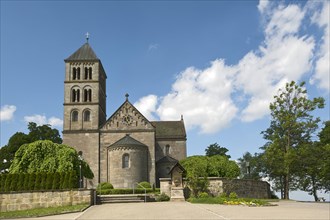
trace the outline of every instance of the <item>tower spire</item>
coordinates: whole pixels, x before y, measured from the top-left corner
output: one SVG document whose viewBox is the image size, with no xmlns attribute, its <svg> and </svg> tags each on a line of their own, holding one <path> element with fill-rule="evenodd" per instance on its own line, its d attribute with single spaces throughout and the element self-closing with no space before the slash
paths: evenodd
<svg viewBox="0 0 330 220">
<path fill-rule="evenodd" d="M 88 44 L 90 34 L 88 32 L 84 35 L 86 36 L 86 41 Z"/>
</svg>

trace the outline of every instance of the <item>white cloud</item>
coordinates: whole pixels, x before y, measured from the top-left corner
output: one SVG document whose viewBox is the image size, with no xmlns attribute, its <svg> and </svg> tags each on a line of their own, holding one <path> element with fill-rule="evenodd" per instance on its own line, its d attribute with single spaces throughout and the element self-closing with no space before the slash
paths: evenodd
<svg viewBox="0 0 330 220">
<path fill-rule="evenodd" d="M 195 127 L 199 127 L 202 133 L 212 133 L 229 125 L 229 123 L 235 116 L 238 110 L 230 97 L 233 90 L 232 79 L 234 73 L 234 69 L 225 65 L 223 60 L 216 60 L 211 63 L 211 66 L 203 70 L 199 70 L 192 67 L 186 69 L 177 77 L 176 81 L 172 86 L 172 91 L 161 99 L 161 102 L 157 110 L 157 112 L 161 120 L 178 120 L 180 115 L 184 115 L 186 125 L 188 129 Z"/>
<path fill-rule="evenodd" d="M 308 31 L 308 24 L 302 23 L 305 18 L 311 15 L 311 8 L 301 6 L 294 4 L 284 5 L 280 2 L 260 1 L 258 7 L 261 14 L 261 21 L 263 25 L 265 39 L 256 50 L 250 51 L 238 61 L 236 65 L 229 66 L 221 59 L 214 60 L 209 67 L 204 69 L 197 69 L 193 67 L 189 67 L 179 74 L 172 86 L 171 91 L 166 95 L 158 99 L 159 103 L 152 102 L 150 110 L 146 109 L 143 111 L 157 113 L 161 120 L 178 120 L 183 113 L 187 129 L 197 127 L 201 132 L 208 133 L 217 132 L 229 124 L 236 117 L 243 121 L 249 122 L 262 118 L 269 113 L 269 104 L 278 90 L 291 80 L 298 81 L 303 80 L 306 73 L 312 73 L 315 65 L 315 74 L 312 79 L 322 88 L 329 88 L 329 2 L 324 4 L 323 9 L 317 14 L 312 15 L 315 23 L 324 30 L 322 45 L 317 47 L 319 37 Z M 232 96 L 240 98 L 234 100 Z"/>
<path fill-rule="evenodd" d="M 149 51 L 153 50 L 157 50 L 159 46 L 159 44 L 153 43 L 152 45 L 151 43 L 148 47 L 148 48 Z"/>
<path fill-rule="evenodd" d="M 142 98 L 133 105 L 149 120 L 152 121 L 152 120 L 156 120 L 155 116 L 152 114 L 154 114 L 156 110 L 157 100 L 157 96 L 153 95 L 149 95 Z"/>
<path fill-rule="evenodd" d="M 41 125 L 48 124 L 54 127 L 62 127 L 63 123 L 64 122 L 60 119 L 55 117 L 51 117 L 48 119 L 47 120 L 46 116 L 42 115 L 34 114 L 36 115 L 28 116 L 24 116 L 24 121 L 28 123 L 29 122 L 34 122 L 38 125 Z"/>
<path fill-rule="evenodd" d="M 312 22 L 316 24 L 321 28 L 323 29 L 323 33 L 322 42 L 320 46 L 320 49 L 317 55 L 318 55 L 315 66 L 315 75 L 311 78 L 310 82 L 313 84 L 317 84 L 318 86 L 319 87 L 328 91 L 330 90 L 330 69 L 329 71 L 330 66 L 329 62 L 330 58 L 329 49 L 330 51 L 330 33 L 329 35 L 330 24 L 329 26 L 330 20 L 329 21 L 330 16 L 329 14 L 330 8 L 330 4 L 328 1 L 324 1 L 323 3 L 320 11 L 316 10 L 313 15 L 312 18 Z"/>
<path fill-rule="evenodd" d="M 16 106 L 12 105 L 5 105 L 1 107 L 0 114 L 0 121 L 4 121 L 11 120 L 13 117 L 16 110 Z"/>
<path fill-rule="evenodd" d="M 259 0 L 259 2 L 258 6 L 257 6 L 259 11 L 261 12 L 259 13 L 263 13 L 269 5 L 270 2 L 267 0 Z"/>
</svg>

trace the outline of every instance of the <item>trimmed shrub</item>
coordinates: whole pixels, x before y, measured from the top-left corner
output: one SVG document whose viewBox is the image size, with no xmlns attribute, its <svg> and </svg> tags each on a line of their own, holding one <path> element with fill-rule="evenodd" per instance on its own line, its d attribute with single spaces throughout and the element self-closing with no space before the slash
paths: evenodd
<svg viewBox="0 0 330 220">
<path fill-rule="evenodd" d="M 143 181 L 145 182 L 140 182 L 138 186 L 137 184 L 137 188 L 143 188 L 140 186 L 142 186 L 147 189 L 152 188 L 149 182 L 147 182 Z"/>
<path fill-rule="evenodd" d="M 53 183 L 52 184 L 52 188 L 53 190 L 58 189 L 60 189 L 60 182 L 61 184 L 60 179 L 60 173 L 56 172 L 57 173 L 54 173 Z"/>
<path fill-rule="evenodd" d="M 42 176 L 41 178 L 41 173 L 36 173 L 35 181 L 34 190 L 40 190 L 41 189 L 40 184 L 41 184 L 41 180 Z"/>
<path fill-rule="evenodd" d="M 10 187 L 12 178 L 12 175 L 7 174 L 7 177 L 5 181 L 4 190 L 5 192 L 9 192 L 10 191 Z"/>
<path fill-rule="evenodd" d="M 29 179 L 28 191 L 29 190 L 33 190 L 35 187 L 36 178 L 36 174 L 35 173 L 31 173 Z"/>
<path fill-rule="evenodd" d="M 18 180 L 16 189 L 17 191 L 21 191 L 24 190 L 24 183 L 25 175 L 24 173 L 20 173 L 18 177 Z"/>
<path fill-rule="evenodd" d="M 198 198 L 208 198 L 209 197 L 208 193 L 204 192 L 199 192 L 198 194 Z"/>
<path fill-rule="evenodd" d="M 164 193 L 161 194 L 156 197 L 156 201 L 158 202 L 169 201 L 170 199 L 170 197 Z"/>
<path fill-rule="evenodd" d="M 47 189 L 47 173 L 43 173 L 42 172 L 41 177 L 40 189 L 45 190 Z"/>
<path fill-rule="evenodd" d="M 17 174 L 12 174 L 12 178 L 10 186 L 10 191 L 16 191 L 17 189 L 18 177 L 20 176 Z"/>
<path fill-rule="evenodd" d="M 78 177 L 75 171 L 71 171 L 70 173 L 70 177 L 69 181 L 70 185 L 70 189 L 78 188 L 79 186 Z"/>
<path fill-rule="evenodd" d="M 46 182 L 45 189 L 52 189 L 52 186 L 54 177 L 54 173 L 47 173 Z"/>
<path fill-rule="evenodd" d="M 25 175 L 23 187 L 23 190 L 29 190 L 29 180 L 31 176 L 31 174 L 26 173 Z"/>
<path fill-rule="evenodd" d="M 112 184 L 107 182 L 103 182 L 101 183 L 97 186 L 97 190 L 102 190 L 113 189 L 114 188 Z"/>
<path fill-rule="evenodd" d="M 133 194 L 133 189 L 121 188 L 117 189 L 105 189 L 97 190 L 97 193 L 100 195 L 117 194 Z M 148 189 L 146 189 L 146 193 L 159 193 L 160 191 L 159 187 L 154 190 L 151 188 Z M 141 189 L 135 189 L 134 192 L 136 194 L 144 194 L 144 189 L 140 188 Z"/>
<path fill-rule="evenodd" d="M 0 174 L 0 192 L 3 192 L 4 191 L 3 187 L 4 189 L 4 185 L 5 179 L 4 181 L 5 175 L 4 174 Z"/>
<path fill-rule="evenodd" d="M 232 192 L 229 194 L 229 198 L 232 199 L 237 199 L 238 197 L 236 193 L 234 192 Z"/>
</svg>

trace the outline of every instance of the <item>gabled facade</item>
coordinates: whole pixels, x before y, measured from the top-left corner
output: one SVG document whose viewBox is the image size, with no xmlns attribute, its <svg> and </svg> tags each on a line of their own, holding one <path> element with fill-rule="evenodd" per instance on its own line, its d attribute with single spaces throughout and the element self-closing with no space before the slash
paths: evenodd
<svg viewBox="0 0 330 220">
<path fill-rule="evenodd" d="M 186 133 L 183 119 L 176 121 L 150 121 L 144 116 L 129 102 L 128 95 L 121 106 L 106 121 L 106 74 L 100 61 L 88 43 L 86 43 L 68 58 L 65 61 L 66 66 L 64 86 L 64 115 L 63 138 L 64 143 L 75 148 L 83 153 L 83 157 L 90 165 L 95 177 L 84 184 L 90 187 L 95 186 L 101 182 L 109 182 L 113 184 L 115 188 L 130 188 L 137 182 L 146 181 L 152 184 L 159 185 L 158 179 L 162 177 L 169 177 L 168 171 L 180 160 L 186 158 Z"/>
</svg>

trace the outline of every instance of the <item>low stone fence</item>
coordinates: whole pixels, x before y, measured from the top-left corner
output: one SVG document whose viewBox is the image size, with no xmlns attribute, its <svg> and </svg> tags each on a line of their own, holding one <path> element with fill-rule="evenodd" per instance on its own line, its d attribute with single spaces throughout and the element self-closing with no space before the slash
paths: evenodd
<svg viewBox="0 0 330 220">
<path fill-rule="evenodd" d="M 255 180 L 239 179 L 231 179 L 233 180 L 223 178 L 215 177 L 208 177 L 209 183 L 208 191 L 211 195 L 216 196 L 220 195 L 221 193 L 225 193 L 229 194 L 231 192 L 235 192 L 239 197 L 248 198 L 256 198 L 260 199 L 262 198 L 266 199 L 271 197 L 270 186 L 268 182 Z M 169 197 L 171 194 L 171 178 L 160 178 L 160 189 L 161 193 L 166 193 Z M 186 191 L 189 190 L 184 179 L 184 184 L 186 187 Z"/>
<path fill-rule="evenodd" d="M 43 208 L 61 206 L 83 204 L 90 204 L 93 200 L 93 190 L 87 189 L 78 189 L 76 190 L 68 190 L 46 191 L 24 192 L 16 192 L 0 193 L 0 212 L 22 210 L 37 208 Z"/>
</svg>

